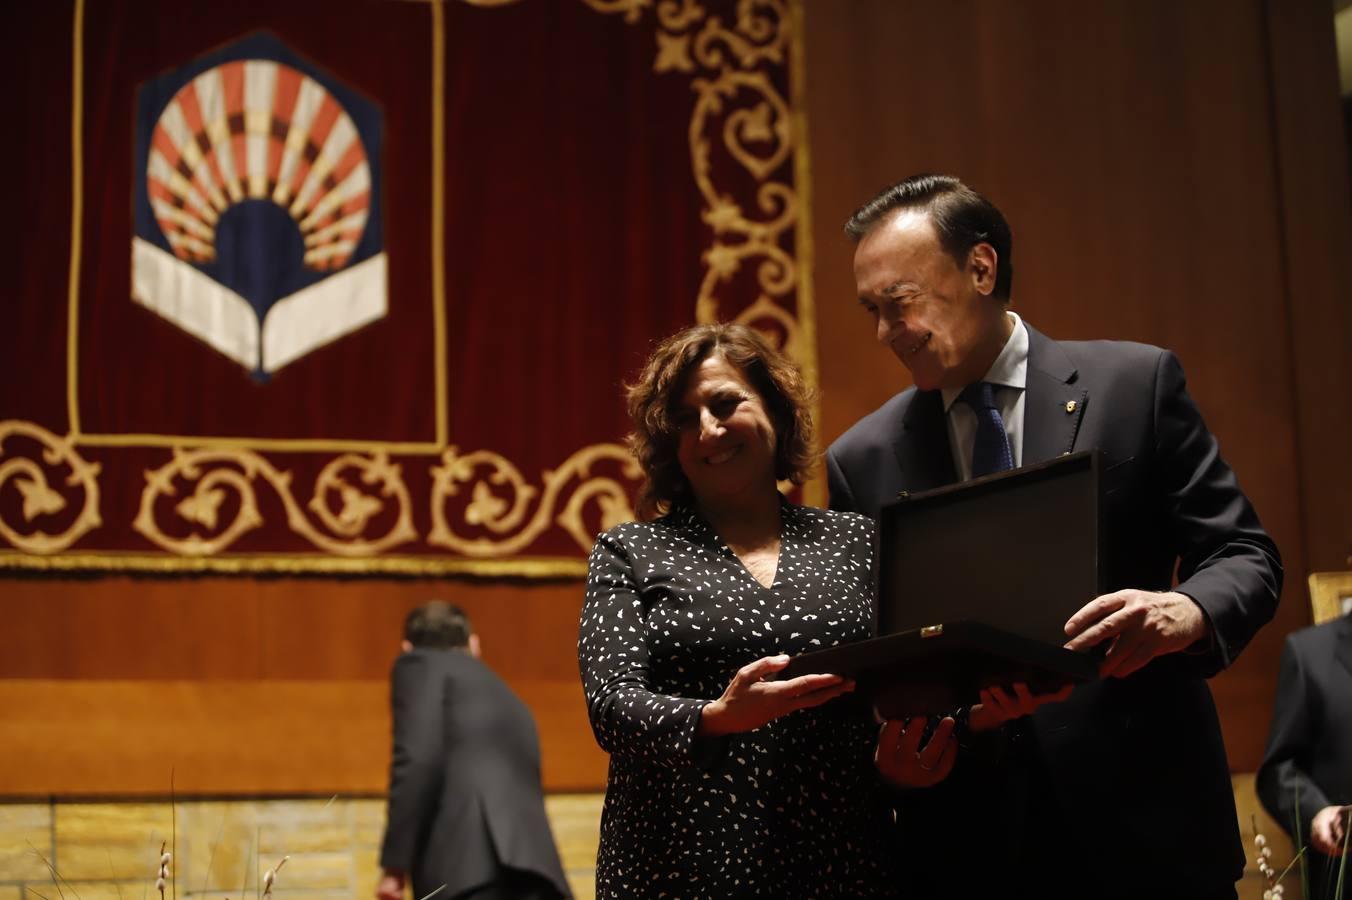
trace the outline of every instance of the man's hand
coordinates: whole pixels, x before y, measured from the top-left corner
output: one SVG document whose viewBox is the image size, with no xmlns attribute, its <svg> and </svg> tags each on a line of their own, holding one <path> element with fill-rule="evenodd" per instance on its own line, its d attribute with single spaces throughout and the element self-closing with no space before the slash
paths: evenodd
<svg viewBox="0 0 1352 900">
<path fill-rule="evenodd" d="M 974 732 L 988 731 L 1015 719 L 1031 714 L 1043 705 L 1068 699 L 1074 684 L 1068 684 L 1059 690 L 1051 693 L 1035 694 L 1029 691 L 1025 683 L 1019 682 L 1014 684 L 1011 692 L 997 686 L 979 691 L 980 702 L 971 708 L 969 719 L 970 728 Z"/>
<path fill-rule="evenodd" d="M 1156 657 L 1181 650 L 1209 636 L 1209 625 L 1198 604 L 1185 595 L 1175 592 L 1159 593 L 1128 589 L 1100 596 L 1075 613 L 1064 626 L 1069 639 L 1066 649 L 1081 650 L 1111 639 L 1113 643 L 1101 664 L 1100 677 L 1125 677 L 1143 667 Z"/>
<path fill-rule="evenodd" d="M 793 711 L 819 705 L 854 689 L 855 683 L 836 675 L 810 674 L 783 681 L 768 681 L 769 676 L 785 668 L 791 659 L 782 655 L 762 658 L 743 667 L 736 673 L 721 697 L 703 708 L 697 732 L 701 736 L 714 736 L 751 731 Z"/>
<path fill-rule="evenodd" d="M 920 744 L 927 722 L 926 717 L 918 716 L 908 720 L 890 720 L 885 722 L 879 734 L 874 763 L 883 777 L 897 786 L 919 788 L 931 786 L 940 782 L 950 774 L 956 760 L 957 743 L 953 736 L 955 721 L 950 716 L 942 719 L 923 749 Z"/>
<path fill-rule="evenodd" d="M 377 885 L 376 894 L 376 900 L 405 900 L 405 877 L 404 873 L 386 869 Z"/>
<path fill-rule="evenodd" d="M 1352 811 L 1352 806 L 1326 806 L 1314 816 L 1311 827 L 1311 841 L 1313 846 L 1322 853 L 1331 856 L 1341 855 L 1347 839 L 1348 818 Z"/>
</svg>

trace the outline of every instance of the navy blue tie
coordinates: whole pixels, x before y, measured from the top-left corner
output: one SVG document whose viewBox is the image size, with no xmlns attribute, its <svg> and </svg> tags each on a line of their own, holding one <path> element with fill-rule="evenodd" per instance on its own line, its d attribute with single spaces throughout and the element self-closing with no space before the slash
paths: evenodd
<svg viewBox="0 0 1352 900">
<path fill-rule="evenodd" d="M 958 398 L 966 403 L 976 415 L 977 427 L 973 444 L 971 475 L 976 477 L 1013 469 L 1013 457 L 1002 417 L 994 399 L 993 386 L 986 381 L 967 385 Z"/>
</svg>

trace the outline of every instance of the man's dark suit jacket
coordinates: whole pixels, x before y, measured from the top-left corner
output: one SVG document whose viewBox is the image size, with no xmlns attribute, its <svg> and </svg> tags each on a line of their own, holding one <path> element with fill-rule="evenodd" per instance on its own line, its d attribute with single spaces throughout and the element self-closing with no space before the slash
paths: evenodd
<svg viewBox="0 0 1352 900">
<path fill-rule="evenodd" d="M 392 673 L 393 744 L 387 826 L 380 865 L 410 873 L 415 898 L 446 884 L 446 898 L 498 880 L 504 867 L 536 873 L 556 886 L 561 897 L 570 895 L 544 809 L 537 733 L 530 711 L 496 674 L 468 653 L 454 650 L 416 649 L 399 656 Z"/>
<path fill-rule="evenodd" d="M 1344 616 L 1337 620 L 1289 634 L 1284 647 L 1272 722 L 1265 757 L 1257 776 L 1257 793 L 1266 810 L 1293 835 L 1298 791 L 1301 840 L 1308 845 L 1313 815 L 1325 806 L 1352 804 L 1352 617 Z M 1331 858 L 1314 852 L 1308 859 L 1312 898 L 1329 897 Z M 1351 861 L 1346 879 L 1352 880 Z"/>
<path fill-rule="evenodd" d="M 1171 352 L 1130 342 L 1053 342 L 1030 327 L 1022 462 L 1029 465 L 1094 447 L 1105 453 L 1106 589 L 1170 590 L 1177 565 L 1178 589 L 1198 602 L 1213 627 L 1214 641 L 1207 651 L 1162 657 L 1131 676 L 1079 686 L 1066 702 L 1044 706 L 1027 721 L 1015 724 L 998 762 L 963 752 L 951 777 L 934 789 L 906 792 L 898 803 L 905 855 L 937 879 L 934 892 L 975 892 L 983 877 L 1000 892 L 1024 886 L 1042 896 L 1201 896 L 1241 877 L 1244 861 L 1224 748 L 1214 703 L 1204 679 L 1227 666 L 1275 611 L 1282 575 L 1279 556 L 1186 391 L 1182 368 Z M 827 458 L 832 507 L 877 516 L 880 506 L 904 490 L 914 493 L 957 481 L 940 392 L 909 388 L 857 423 L 830 448 Z M 1016 554 L 1025 536 L 1013 535 L 992 554 Z"/>
</svg>

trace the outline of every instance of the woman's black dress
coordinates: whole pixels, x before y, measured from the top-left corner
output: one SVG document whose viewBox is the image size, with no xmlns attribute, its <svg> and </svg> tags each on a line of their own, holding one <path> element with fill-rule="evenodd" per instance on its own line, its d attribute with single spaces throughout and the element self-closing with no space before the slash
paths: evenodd
<svg viewBox="0 0 1352 900">
<path fill-rule="evenodd" d="M 876 725 L 852 696 L 782 717 L 752 732 L 716 739 L 695 738 L 701 707 L 720 696 L 734 673 L 749 662 L 778 653 L 798 654 L 871 635 L 873 522 L 864 516 L 794 506 L 782 505 L 781 551 L 774 586 L 761 586 L 698 513 L 682 508 L 655 522 L 622 524 L 599 537 L 592 553 L 579 639 L 579 658 L 590 718 L 599 743 L 611 756 L 596 874 L 598 898 L 843 898 L 892 896 L 897 890 L 890 863 L 893 853 L 890 806 L 872 761 Z"/>
</svg>

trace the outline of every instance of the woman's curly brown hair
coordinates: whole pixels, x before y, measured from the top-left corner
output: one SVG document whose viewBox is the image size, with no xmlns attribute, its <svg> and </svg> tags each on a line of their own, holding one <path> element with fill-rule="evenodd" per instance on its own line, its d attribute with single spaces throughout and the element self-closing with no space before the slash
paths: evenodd
<svg viewBox="0 0 1352 900">
<path fill-rule="evenodd" d="M 810 405 L 813 394 L 796 366 L 749 327 L 733 324 L 711 324 L 692 326 L 660 342 L 635 381 L 625 385 L 628 410 L 633 428 L 626 441 L 645 475 L 636 501 L 636 514 L 644 522 L 665 514 L 675 505 L 693 502 L 693 496 L 678 459 L 678 430 L 673 418 L 691 372 L 714 353 L 738 368 L 763 401 L 776 433 L 775 478 L 801 484 L 806 480 L 815 461 L 814 430 Z"/>
</svg>

